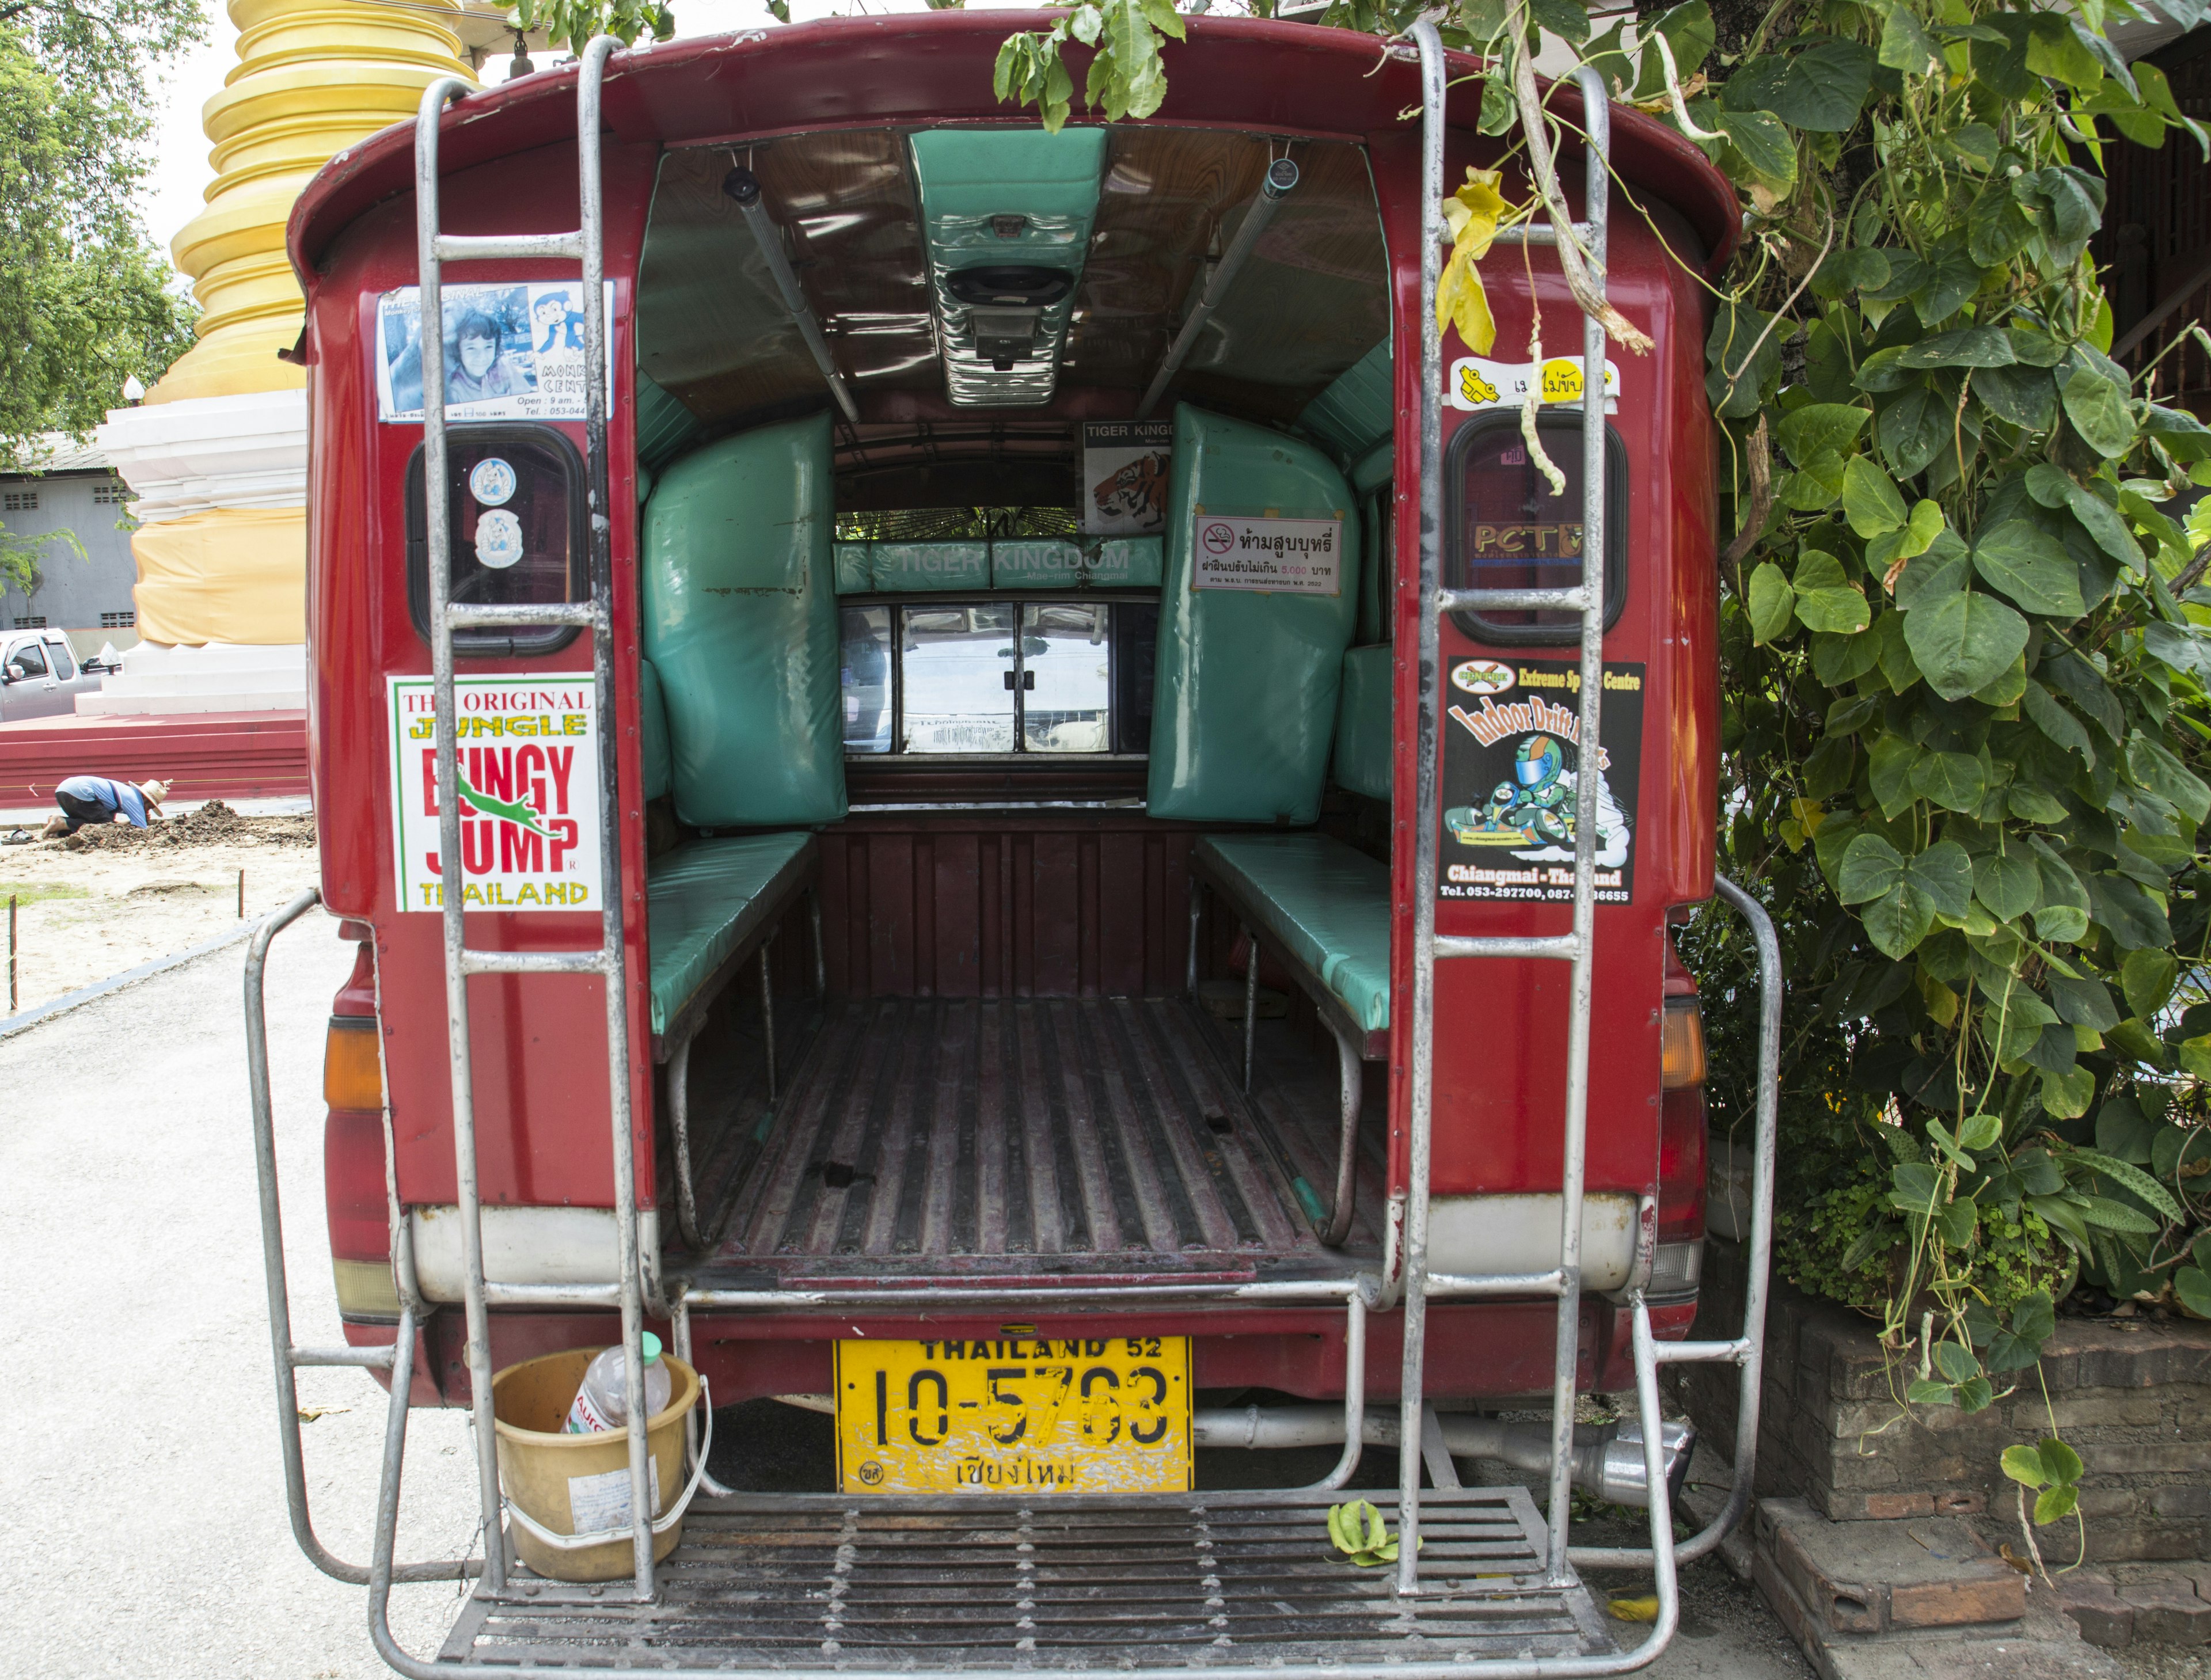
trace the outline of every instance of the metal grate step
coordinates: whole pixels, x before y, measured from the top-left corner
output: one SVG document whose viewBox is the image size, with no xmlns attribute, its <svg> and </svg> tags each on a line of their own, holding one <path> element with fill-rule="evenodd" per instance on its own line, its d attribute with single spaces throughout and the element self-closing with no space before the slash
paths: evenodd
<svg viewBox="0 0 2211 1680">
<path fill-rule="evenodd" d="M 681 1546 L 660 1568 L 658 1604 L 615 1603 L 624 1583 L 592 1592 L 517 1575 L 506 1602 L 472 1598 L 440 1653 L 440 1660 L 560 1666 L 892 1668 L 916 1671 L 1418 1663 L 1608 1653 L 1615 1647 L 1586 1587 L 1542 1587 L 1545 1525 L 1523 1488 L 1434 1490 L 1424 1494 L 1419 1598 L 1396 1598 L 1394 1569 L 1354 1566 L 1326 1539 L 1324 1511 L 1343 1495 L 1277 1491 L 1053 1499 L 1020 1505 L 980 1497 L 741 1496 L 694 1504 Z"/>
</svg>

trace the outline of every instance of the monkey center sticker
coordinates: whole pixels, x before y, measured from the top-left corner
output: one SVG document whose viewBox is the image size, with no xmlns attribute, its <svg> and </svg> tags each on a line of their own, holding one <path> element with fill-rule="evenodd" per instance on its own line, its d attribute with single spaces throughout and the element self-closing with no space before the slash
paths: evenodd
<svg viewBox="0 0 2211 1680">
<path fill-rule="evenodd" d="M 466 906 L 472 910 L 598 910 L 601 903 L 601 860 L 597 819 L 599 773 L 594 678 L 587 672 L 457 681 L 457 785 Z M 435 744 L 439 728 L 429 677 L 390 677 L 388 681 L 397 878 L 401 907 L 411 913 L 441 910 L 445 875 L 441 852 Z"/>
<path fill-rule="evenodd" d="M 1485 658 L 1451 660 L 1445 725 L 1439 899 L 1566 902 L 1572 897 L 1578 793 L 1584 767 L 1579 746 L 1580 673 L 1578 661 Z M 1604 670 L 1596 795 L 1596 883 L 1598 903 L 1632 901 L 1645 668 L 1640 664 L 1607 664 Z"/>
</svg>

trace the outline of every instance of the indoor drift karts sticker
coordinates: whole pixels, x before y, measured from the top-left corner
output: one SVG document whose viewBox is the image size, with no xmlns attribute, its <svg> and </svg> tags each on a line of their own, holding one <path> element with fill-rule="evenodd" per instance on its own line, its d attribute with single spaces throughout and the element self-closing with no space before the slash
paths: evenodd
<svg viewBox="0 0 2211 1680">
<path fill-rule="evenodd" d="M 1578 662 L 1480 658 L 1451 661 L 1444 732 L 1442 829 L 1439 895 L 1441 900 L 1572 901 L 1578 777 L 1583 773 L 1578 716 L 1580 679 Z M 1596 896 L 1599 902 L 1626 903 L 1633 899 L 1645 666 L 1608 664 L 1604 668 L 1596 811 Z"/>
<path fill-rule="evenodd" d="M 470 909 L 532 911 L 600 908 L 601 867 L 597 818 L 599 780 L 594 678 L 589 674 L 565 673 L 539 676 L 457 680 L 455 692 L 460 716 L 457 744 L 466 906 Z M 441 855 L 432 682 L 427 677 L 388 678 L 397 875 L 401 908 L 412 912 L 439 911 L 446 875 Z"/>
</svg>

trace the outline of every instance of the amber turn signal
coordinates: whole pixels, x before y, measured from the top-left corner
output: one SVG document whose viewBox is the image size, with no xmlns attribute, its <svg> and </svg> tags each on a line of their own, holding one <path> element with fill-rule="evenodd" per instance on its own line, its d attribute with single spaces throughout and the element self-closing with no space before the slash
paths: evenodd
<svg viewBox="0 0 2211 1680">
<path fill-rule="evenodd" d="M 332 1108 L 379 1111 L 384 1104 L 384 1087 L 376 1022 L 372 1017 L 332 1016 L 327 1039 L 324 1077 L 324 1101 Z"/>
<path fill-rule="evenodd" d="M 1706 1077 L 1706 1056 L 1699 999 L 1693 996 L 1668 998 L 1663 1014 L 1662 1088 L 1669 1089 L 1701 1085 Z"/>
</svg>

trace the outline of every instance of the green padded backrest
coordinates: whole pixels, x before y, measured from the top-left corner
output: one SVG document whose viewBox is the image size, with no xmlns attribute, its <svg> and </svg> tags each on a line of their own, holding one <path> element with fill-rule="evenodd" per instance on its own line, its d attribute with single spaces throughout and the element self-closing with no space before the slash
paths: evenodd
<svg viewBox="0 0 2211 1680">
<path fill-rule="evenodd" d="M 672 763 L 664 698 L 656 669 L 650 660 L 641 660 L 639 695 L 640 740 L 645 797 L 648 799 L 657 798 L 669 791 L 672 777 Z"/>
<path fill-rule="evenodd" d="M 1344 654 L 1333 760 L 1333 779 L 1344 789 L 1384 801 L 1390 797 L 1392 762 L 1392 646 L 1387 643 L 1354 648 Z"/>
<path fill-rule="evenodd" d="M 1155 817 L 1308 825 L 1316 820 L 1336 720 L 1342 660 L 1356 615 L 1360 523 L 1348 484 L 1318 448 L 1280 433 L 1181 405 L 1176 409 L 1147 806 Z M 1240 546 L 1247 519 L 1340 522 L 1334 543 L 1335 585 L 1330 591 L 1221 586 L 1221 564 L 1197 554 L 1198 529 L 1226 533 Z"/>
<path fill-rule="evenodd" d="M 835 822 L 845 814 L 838 616 L 833 585 L 831 426 L 826 415 L 723 438 L 666 466 L 645 512 L 645 652 L 657 670 L 668 717 L 676 814 L 686 824 L 714 828 Z"/>
</svg>

